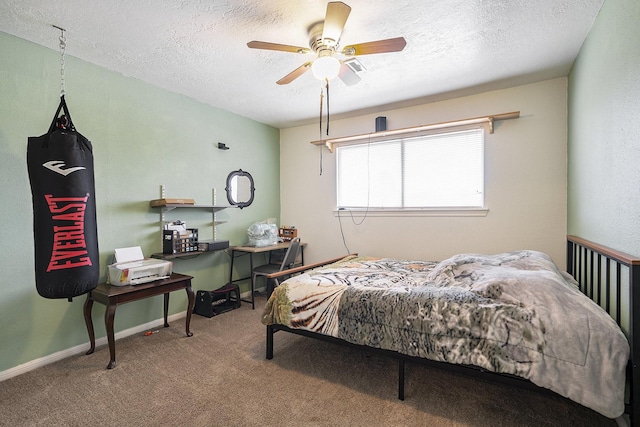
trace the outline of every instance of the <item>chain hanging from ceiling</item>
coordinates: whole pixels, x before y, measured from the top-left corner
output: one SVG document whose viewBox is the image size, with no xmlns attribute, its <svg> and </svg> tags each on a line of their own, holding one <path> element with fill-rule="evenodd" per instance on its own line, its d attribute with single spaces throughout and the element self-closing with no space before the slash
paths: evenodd
<svg viewBox="0 0 640 427">
<path fill-rule="evenodd" d="M 329 122 L 330 118 L 329 105 L 329 79 L 324 78 L 325 86 L 321 87 L 320 96 L 320 106 L 319 123 L 319 127 L 320 139 L 323 140 L 323 129 L 322 125 L 323 115 L 323 108 L 324 102 L 325 92 L 326 90 L 326 107 L 327 113 L 326 132 L 326 136 L 329 136 Z M 323 168 L 322 159 L 323 159 L 322 146 L 320 146 L 320 175 L 322 175 L 322 166 Z"/>
<path fill-rule="evenodd" d="M 66 46 L 65 29 L 57 26 L 53 25 L 53 27 L 58 29 L 62 32 L 59 38 L 60 58 L 60 64 L 61 68 L 60 75 L 61 79 L 60 84 L 60 95 L 61 97 L 65 96 L 65 56 Z"/>
</svg>

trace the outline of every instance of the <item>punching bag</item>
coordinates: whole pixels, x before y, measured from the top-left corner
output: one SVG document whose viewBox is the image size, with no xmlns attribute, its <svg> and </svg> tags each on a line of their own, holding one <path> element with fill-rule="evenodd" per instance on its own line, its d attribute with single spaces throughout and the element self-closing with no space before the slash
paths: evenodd
<svg viewBox="0 0 640 427">
<path fill-rule="evenodd" d="M 89 140 L 76 131 L 63 96 L 48 132 L 41 136 L 28 138 L 27 163 L 32 195 L 35 256 L 35 277 L 38 294 L 46 298 L 70 298 L 89 292 L 97 286 L 99 279 L 99 258 L 97 234 L 95 190 L 92 146 Z M 64 114 L 58 117 L 63 108 Z"/>
</svg>

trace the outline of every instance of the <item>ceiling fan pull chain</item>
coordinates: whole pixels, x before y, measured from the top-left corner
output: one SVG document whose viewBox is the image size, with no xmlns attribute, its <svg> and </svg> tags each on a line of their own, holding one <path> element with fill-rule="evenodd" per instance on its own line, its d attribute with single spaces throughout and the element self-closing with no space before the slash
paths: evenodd
<svg viewBox="0 0 640 427">
<path fill-rule="evenodd" d="M 323 101 L 324 96 L 323 92 L 323 88 L 321 86 L 320 97 L 320 109 L 319 122 L 319 126 L 320 140 L 322 140 L 322 123 Z M 320 163 L 319 167 L 320 171 L 319 174 L 322 175 L 323 169 L 323 161 L 322 145 L 319 146 L 320 150 Z"/>
<path fill-rule="evenodd" d="M 61 97 L 65 96 L 65 61 L 66 39 L 64 34 L 66 29 L 53 25 L 53 27 L 58 29 L 62 32 L 59 38 L 60 56 L 60 61 L 61 69 L 60 76 L 61 74 L 60 91 L 60 95 Z"/>
<path fill-rule="evenodd" d="M 324 92 L 323 88 L 321 88 L 320 97 L 320 109 L 319 122 L 320 138 L 322 141 L 322 122 L 323 108 Z"/>
<path fill-rule="evenodd" d="M 326 84 L 327 110 L 327 120 L 326 131 L 326 135 L 329 136 L 329 122 L 330 118 L 329 107 L 329 80 L 327 79 L 325 79 Z"/>
</svg>

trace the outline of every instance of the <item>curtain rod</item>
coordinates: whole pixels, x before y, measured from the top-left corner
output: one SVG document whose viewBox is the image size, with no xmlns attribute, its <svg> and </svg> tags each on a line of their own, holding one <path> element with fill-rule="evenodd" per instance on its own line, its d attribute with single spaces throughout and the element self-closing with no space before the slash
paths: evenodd
<svg viewBox="0 0 640 427">
<path fill-rule="evenodd" d="M 489 133 L 493 133 L 494 129 L 493 122 L 497 120 L 504 120 L 517 118 L 521 115 L 519 111 L 504 113 L 459 120 L 443 122 L 404 128 L 393 130 L 388 130 L 357 135 L 333 138 L 322 140 L 311 141 L 311 144 L 318 145 L 326 145 L 330 152 L 334 152 L 334 146 L 337 144 L 354 142 L 362 140 L 368 140 L 372 138 L 376 138 L 407 134 L 424 131 L 476 124 L 484 124 L 488 125 Z"/>
</svg>

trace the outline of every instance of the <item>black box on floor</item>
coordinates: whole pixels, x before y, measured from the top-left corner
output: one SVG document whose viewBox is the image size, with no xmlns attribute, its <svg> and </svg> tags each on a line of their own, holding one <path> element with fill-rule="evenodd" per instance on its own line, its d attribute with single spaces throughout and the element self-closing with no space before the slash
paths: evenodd
<svg viewBox="0 0 640 427">
<path fill-rule="evenodd" d="M 195 305 L 193 311 L 196 314 L 209 318 L 240 307 L 241 303 L 240 298 L 239 287 L 234 284 L 228 284 L 214 291 L 197 290 Z"/>
</svg>

